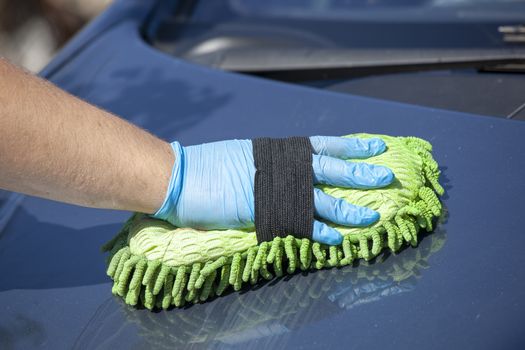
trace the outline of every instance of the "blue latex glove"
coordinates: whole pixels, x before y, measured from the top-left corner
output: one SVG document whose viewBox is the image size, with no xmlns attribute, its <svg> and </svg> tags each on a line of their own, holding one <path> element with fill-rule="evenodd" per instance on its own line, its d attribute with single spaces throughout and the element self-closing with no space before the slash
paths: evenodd
<svg viewBox="0 0 525 350">
<path fill-rule="evenodd" d="M 177 142 L 171 143 L 175 156 L 175 161 L 166 197 L 162 206 L 153 216 L 168 221 L 176 226 L 203 229 L 254 228 L 254 179 L 256 170 L 254 164 L 251 140 L 229 140 L 192 146 L 183 147 Z M 315 136 L 310 138 L 314 150 L 313 161 L 314 180 L 316 184 L 327 184 L 335 186 L 357 188 L 379 188 L 390 184 L 395 176 L 388 168 L 364 163 L 354 163 L 342 160 L 352 158 L 367 158 L 384 152 L 386 145 L 380 138 L 365 139 Z M 312 188 L 314 195 L 315 214 L 316 218 L 347 226 L 367 226 L 379 220 L 379 213 L 368 208 L 356 206 L 328 195 L 318 189 Z M 330 245 L 341 244 L 342 236 L 338 231 L 316 219 L 313 226 L 313 240 Z"/>
</svg>

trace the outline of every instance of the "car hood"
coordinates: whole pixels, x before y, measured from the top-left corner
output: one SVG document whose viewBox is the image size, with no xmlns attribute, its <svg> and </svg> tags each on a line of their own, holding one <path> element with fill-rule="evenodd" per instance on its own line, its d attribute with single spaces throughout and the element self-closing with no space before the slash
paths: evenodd
<svg viewBox="0 0 525 350">
<path fill-rule="evenodd" d="M 446 212 L 433 233 L 424 236 L 419 246 L 357 266 L 293 275 L 241 293 L 232 293 L 203 304 L 161 312 L 133 309 L 111 294 L 111 282 L 105 274 L 105 259 L 98 248 L 115 234 L 129 213 L 78 207 L 24 196 L 0 235 L 0 344 L 1 348 L 155 348 L 160 347 L 193 348 L 317 348 L 321 347 L 414 348 L 513 348 L 524 342 L 522 326 L 525 320 L 525 304 L 523 300 L 525 259 L 522 250 L 525 240 L 521 217 L 524 211 L 525 123 L 420 107 L 314 89 L 218 71 L 184 62 L 154 50 L 142 40 L 138 30 L 154 1 L 120 1 L 75 39 L 42 74 L 65 90 L 117 114 L 167 140 L 177 140 L 186 145 L 224 139 L 298 135 L 339 135 L 357 132 L 418 136 L 430 141 L 443 173 L 441 181 L 446 190 L 443 201 Z"/>
</svg>

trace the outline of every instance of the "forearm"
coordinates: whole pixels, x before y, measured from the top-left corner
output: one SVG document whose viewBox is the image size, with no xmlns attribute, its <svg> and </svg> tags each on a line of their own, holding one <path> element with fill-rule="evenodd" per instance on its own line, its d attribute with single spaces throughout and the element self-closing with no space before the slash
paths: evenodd
<svg viewBox="0 0 525 350">
<path fill-rule="evenodd" d="M 28 74 L 0 59 L 0 188 L 84 206 L 127 210 L 153 213 L 160 207 L 164 198 L 173 162 L 173 155 L 169 144 L 123 120 L 70 95 L 47 82 Z"/>
</svg>

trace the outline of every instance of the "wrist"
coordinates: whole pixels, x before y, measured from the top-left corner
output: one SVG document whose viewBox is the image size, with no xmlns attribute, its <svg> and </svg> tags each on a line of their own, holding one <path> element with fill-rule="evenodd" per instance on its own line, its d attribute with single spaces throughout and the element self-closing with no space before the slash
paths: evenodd
<svg viewBox="0 0 525 350">
<path fill-rule="evenodd" d="M 170 144 L 173 154 L 174 161 L 164 200 L 158 210 L 154 214 L 150 215 L 155 218 L 170 221 L 169 219 L 175 216 L 176 205 L 182 189 L 183 170 L 184 158 L 184 148 L 176 141 Z"/>
</svg>

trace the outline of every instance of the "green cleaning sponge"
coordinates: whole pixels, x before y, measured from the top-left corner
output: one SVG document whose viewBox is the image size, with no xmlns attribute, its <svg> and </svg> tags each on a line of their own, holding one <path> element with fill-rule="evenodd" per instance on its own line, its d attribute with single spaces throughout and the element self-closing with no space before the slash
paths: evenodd
<svg viewBox="0 0 525 350">
<path fill-rule="evenodd" d="M 368 163 L 387 166 L 395 173 L 396 180 L 386 188 L 370 190 L 349 189 L 327 186 L 318 186 L 325 192 L 335 197 L 344 199 L 353 204 L 372 208 L 381 214 L 380 221 L 366 228 L 353 228 L 333 225 L 345 236 L 340 246 L 327 246 L 305 239 L 297 239 L 291 235 L 284 238 L 276 237 L 273 241 L 257 244 L 255 231 L 231 230 L 201 231 L 189 228 L 177 228 L 166 222 L 154 219 L 142 214 L 136 214 L 131 217 L 118 235 L 105 245 L 103 249 L 110 252 L 107 274 L 114 280 L 113 293 L 124 298 L 127 304 L 134 305 L 141 304 L 150 309 L 156 307 L 166 309 L 173 305 L 179 307 L 187 302 L 195 303 L 223 293 L 231 286 L 236 292 L 246 283 L 256 284 L 260 279 L 267 279 L 293 273 L 298 270 L 318 269 L 350 265 L 356 259 L 371 260 L 386 247 L 395 253 L 406 243 L 416 247 L 419 228 L 432 231 L 433 219 L 441 214 L 442 206 L 436 194 L 443 195 L 443 189 L 438 182 L 439 169 L 430 152 L 432 148 L 428 142 L 414 137 L 392 137 L 383 135 L 356 134 L 348 136 L 361 138 L 380 137 L 387 143 L 388 150 L 380 155 L 364 160 Z"/>
</svg>

